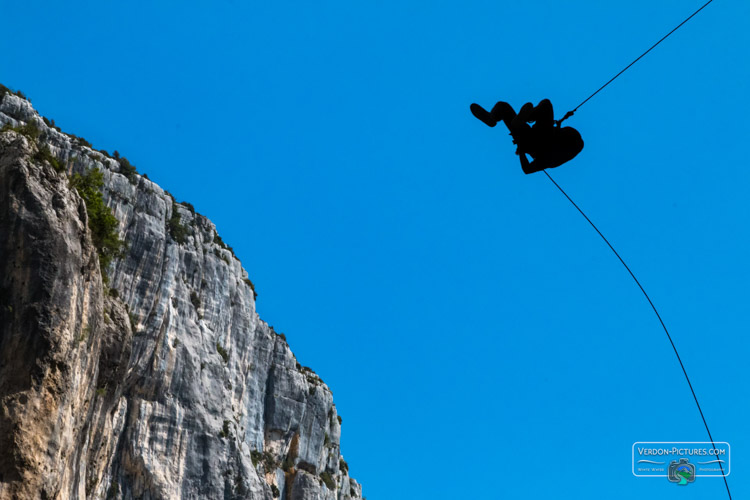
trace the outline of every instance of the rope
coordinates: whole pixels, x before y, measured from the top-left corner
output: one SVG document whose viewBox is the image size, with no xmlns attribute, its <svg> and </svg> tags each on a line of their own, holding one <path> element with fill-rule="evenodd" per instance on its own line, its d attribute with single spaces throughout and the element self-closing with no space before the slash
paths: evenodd
<svg viewBox="0 0 750 500">
<path fill-rule="evenodd" d="M 565 120 L 574 114 L 578 109 L 606 87 L 627 70 L 652 50 L 696 15 L 714 0 L 709 0 L 703 5 L 653 45 L 603 85 L 583 101 L 571 111 L 567 112 L 563 118 L 557 122 L 558 126 Z"/>
<path fill-rule="evenodd" d="M 550 175 L 546 170 L 542 170 L 550 180 L 570 202 L 594 229 L 609 247 L 629 273 L 644 295 L 651 306 L 667 336 L 681 367 L 688 384 L 705 427 L 712 444 L 714 451 L 717 452 L 716 447 L 702 410 L 684 365 L 668 330 L 657 309 L 646 291 L 627 264 L 604 235 L 582 210 Z M 722 463 L 718 462 L 720 467 L 728 495 L 730 500 L 732 498 L 724 472 Z"/>
</svg>

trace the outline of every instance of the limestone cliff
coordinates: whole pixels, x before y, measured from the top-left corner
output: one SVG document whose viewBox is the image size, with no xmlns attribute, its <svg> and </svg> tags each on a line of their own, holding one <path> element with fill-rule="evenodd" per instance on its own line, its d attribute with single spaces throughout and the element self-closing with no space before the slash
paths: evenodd
<svg viewBox="0 0 750 500">
<path fill-rule="evenodd" d="M 0 91 L 0 213 L 0 499 L 140 498 L 338 500 L 361 498 L 361 486 L 350 477 L 339 447 L 341 424 L 329 389 L 311 369 L 299 365 L 286 340 L 258 317 L 254 289 L 245 270 L 208 219 L 179 203 L 155 183 L 135 173 L 127 162 L 93 150 L 84 140 L 62 132 L 35 112 L 28 100 Z M 95 169 L 103 172 L 102 198 L 115 215 L 125 250 L 102 273 L 86 204 L 71 183 L 71 176 Z"/>
</svg>

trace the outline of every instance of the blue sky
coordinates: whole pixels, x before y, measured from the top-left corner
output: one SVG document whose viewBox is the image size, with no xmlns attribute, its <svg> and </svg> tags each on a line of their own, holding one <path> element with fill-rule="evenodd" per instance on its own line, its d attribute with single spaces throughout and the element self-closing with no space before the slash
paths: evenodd
<svg viewBox="0 0 750 500">
<path fill-rule="evenodd" d="M 673 352 L 650 307 L 609 249 L 543 174 L 523 175 L 506 132 L 486 127 L 469 115 L 468 104 L 506 100 L 515 106 L 550 97 L 559 116 L 571 109 L 704 2 L 679 0 L 612 2 L 535 0 L 516 2 L 454 2 L 126 2 L 27 2 L 4 5 L 0 82 L 29 94 L 37 109 L 65 130 L 87 138 L 97 149 L 118 150 L 152 179 L 212 219 L 243 262 L 256 285 L 260 315 L 285 334 L 302 364 L 312 366 L 331 387 L 343 421 L 342 450 L 369 500 L 431 498 L 722 498 L 722 480 L 702 478 L 686 487 L 631 475 L 631 447 L 634 441 L 704 441 L 707 437 Z M 750 3 L 717 0 L 585 106 L 567 123 L 582 132 L 586 149 L 572 162 L 551 172 L 615 245 L 648 290 L 674 336 L 716 440 L 729 441 L 733 453 L 730 486 L 736 499 L 749 496 L 747 284 L 750 280 L 748 133 Z"/>
</svg>

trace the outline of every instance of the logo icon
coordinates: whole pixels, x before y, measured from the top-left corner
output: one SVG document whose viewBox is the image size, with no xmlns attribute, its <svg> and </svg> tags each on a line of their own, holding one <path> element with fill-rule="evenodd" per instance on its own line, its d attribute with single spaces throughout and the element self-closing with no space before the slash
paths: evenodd
<svg viewBox="0 0 750 500">
<path fill-rule="evenodd" d="M 675 460 L 671 461 L 668 468 L 668 480 L 679 485 L 685 485 L 695 480 L 695 466 L 689 462 L 688 458 L 680 458 L 679 462 Z"/>
</svg>

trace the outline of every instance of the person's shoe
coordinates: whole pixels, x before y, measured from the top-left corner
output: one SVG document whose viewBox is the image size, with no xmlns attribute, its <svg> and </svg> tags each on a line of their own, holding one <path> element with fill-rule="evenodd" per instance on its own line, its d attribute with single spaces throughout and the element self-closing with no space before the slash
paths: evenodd
<svg viewBox="0 0 750 500">
<path fill-rule="evenodd" d="M 475 117 L 490 127 L 494 127 L 497 123 L 496 121 L 489 112 L 479 105 L 473 102 L 470 106 L 470 110 Z"/>
</svg>

